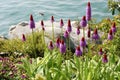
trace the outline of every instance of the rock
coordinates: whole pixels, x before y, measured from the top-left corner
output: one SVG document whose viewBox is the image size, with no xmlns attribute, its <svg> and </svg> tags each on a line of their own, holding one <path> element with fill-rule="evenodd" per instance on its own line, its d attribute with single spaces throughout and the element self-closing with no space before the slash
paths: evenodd
<svg viewBox="0 0 120 80">
<path fill-rule="evenodd" d="M 13 25 L 9 30 L 9 37 L 10 39 L 14 38 L 18 37 L 16 38 L 21 38 L 22 36 L 22 34 L 28 34 L 32 32 L 32 31 L 29 27 L 28 22 L 22 22 L 18 24 L 13 27 Z M 80 31 L 79 39 L 78 40 L 78 35 L 76 33 L 76 27 L 78 27 L 78 23 L 77 23 L 74 21 L 71 22 L 72 26 L 72 32 L 70 34 L 70 38 L 71 42 L 70 40 L 71 47 L 72 48 L 70 49 L 74 51 L 75 50 L 75 46 L 79 45 L 80 40 L 83 36 L 83 31 L 81 28 Z M 52 38 L 52 25 L 50 21 L 44 21 L 45 27 L 45 33 L 47 34 Z M 56 38 L 61 35 L 61 28 L 59 26 L 59 22 L 54 22 L 54 30 L 55 38 Z M 35 23 L 36 27 L 34 30 L 37 31 L 41 31 L 42 27 L 41 28 L 40 22 L 37 22 Z M 45 38 L 46 43 L 50 43 L 49 42 L 51 39 L 48 39 L 47 35 Z M 63 32 L 65 32 L 67 25 L 66 23 L 63 27 Z M 100 32 L 99 31 L 99 35 L 101 36 L 104 34 Z M 85 34 L 87 34 L 87 27 L 85 30 Z M 87 35 L 85 37 L 86 40 L 88 40 Z"/>
<path fill-rule="evenodd" d="M 9 30 L 9 31 L 13 31 L 16 27 L 15 25 L 12 25 Z"/>
<path fill-rule="evenodd" d="M 7 40 L 8 38 L 4 36 L 0 36 L 0 40 Z"/>
<path fill-rule="evenodd" d="M 28 25 L 28 22 L 24 21 L 20 23 L 17 25 L 24 27 Z"/>
<path fill-rule="evenodd" d="M 70 39 L 70 43 L 69 41 L 70 45 L 69 44 L 71 52 L 73 52 L 74 54 L 75 50 L 75 46 L 74 39 L 73 41 L 71 37 Z M 67 39 L 66 40 L 64 36 L 62 36 L 62 39 L 66 42 L 64 43 L 68 44 Z M 61 37 L 61 36 L 60 35 L 60 37 Z M 68 45 L 67 46 L 68 48 Z"/>
<path fill-rule="evenodd" d="M 13 54 L 16 58 L 17 57 L 23 56 L 23 53 L 15 52 L 11 54 Z"/>
<path fill-rule="evenodd" d="M 6 57 L 10 54 L 7 52 L 0 52 L 0 56 L 2 57 Z"/>
<path fill-rule="evenodd" d="M 22 22 L 18 24 L 10 27 L 8 36 L 9 36 L 10 39 L 18 37 L 21 38 L 22 34 L 25 34 L 33 32 L 29 29 L 28 24 L 28 22 Z"/>
</svg>

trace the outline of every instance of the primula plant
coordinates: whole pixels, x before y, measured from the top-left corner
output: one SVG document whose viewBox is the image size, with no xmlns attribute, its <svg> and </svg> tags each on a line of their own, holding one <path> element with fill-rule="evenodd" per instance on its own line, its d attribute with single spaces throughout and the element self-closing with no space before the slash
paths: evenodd
<svg viewBox="0 0 120 80">
<path fill-rule="evenodd" d="M 75 52 L 71 51 L 70 46 L 71 46 L 70 41 L 72 30 L 72 26 L 71 21 L 72 20 L 68 19 L 67 25 L 65 30 L 63 30 L 65 26 L 64 25 L 63 19 L 60 20 L 60 24 L 59 27 L 61 28 L 61 32 L 59 37 L 55 39 L 54 28 L 54 23 L 55 21 L 53 15 L 51 18 L 52 37 L 50 39 L 50 41 L 47 45 L 45 39 L 46 36 L 50 37 L 45 31 L 45 28 L 43 20 L 41 20 L 41 31 L 35 31 L 35 23 L 32 15 L 30 15 L 30 21 L 29 26 L 32 31 L 32 34 L 23 34 L 21 35 L 21 39 L 15 38 L 17 39 L 5 40 L 0 40 L 0 52 L 8 52 L 9 54 L 0 56 L 0 79 L 5 80 L 120 80 L 120 25 L 119 16 L 112 19 L 104 19 L 100 21 L 102 22 L 96 23 L 92 20 L 92 13 L 91 4 L 89 1 L 86 7 L 86 16 L 83 16 L 78 25 L 79 27 L 76 28 L 76 32 L 78 39 L 78 43 L 75 47 Z M 84 34 L 81 37 L 81 39 L 79 35 L 82 33 Z M 104 33 L 102 34 L 104 35 L 100 35 L 100 32 Z M 83 32 L 79 32 L 82 30 Z"/>
<path fill-rule="evenodd" d="M 118 0 L 108 0 L 108 7 L 109 9 L 112 13 L 112 15 L 115 15 L 116 9 L 120 14 L 120 1 Z"/>
</svg>

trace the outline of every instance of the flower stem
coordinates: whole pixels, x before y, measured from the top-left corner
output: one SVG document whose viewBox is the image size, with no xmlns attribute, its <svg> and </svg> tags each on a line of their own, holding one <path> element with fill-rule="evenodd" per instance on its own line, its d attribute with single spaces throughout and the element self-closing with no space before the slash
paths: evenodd
<svg viewBox="0 0 120 80">
<path fill-rule="evenodd" d="M 61 40 L 62 40 L 63 28 L 61 28 Z"/>
<path fill-rule="evenodd" d="M 67 49 L 68 51 L 68 44 L 69 46 L 68 42 L 68 38 L 66 38 Z"/>
<path fill-rule="evenodd" d="M 54 26 L 52 22 L 52 29 L 53 41 L 54 43 Z"/>
<path fill-rule="evenodd" d="M 78 58 L 79 62 L 79 68 L 78 66 L 79 74 L 79 80 L 81 80 L 80 73 L 80 61 L 81 63 L 80 58 Z"/>
<path fill-rule="evenodd" d="M 90 73 L 88 71 L 88 56 L 86 54 L 85 66 L 84 65 L 85 69 L 85 78 L 84 76 L 85 80 L 87 80 L 87 76 L 88 74 L 86 73 Z"/>
<path fill-rule="evenodd" d="M 78 42 L 80 39 L 79 34 L 78 36 Z"/>
<path fill-rule="evenodd" d="M 89 27 L 91 32 L 91 25 L 90 21 L 89 20 L 88 23 L 88 29 Z M 91 35 L 91 34 L 90 32 L 90 37 Z"/>
<path fill-rule="evenodd" d="M 68 72 L 68 61 L 66 59 L 65 64 L 65 68 L 66 72 L 65 70 L 66 74 L 67 79 L 69 77 Z"/>
<path fill-rule="evenodd" d="M 34 38 L 35 39 L 33 28 L 32 30 L 32 35 L 33 43 L 33 47 L 34 51 L 33 49 L 35 58 L 37 57 L 36 54 L 36 46 Z"/>
<path fill-rule="evenodd" d="M 83 36 L 85 39 L 85 29 L 83 27 Z"/>
<path fill-rule="evenodd" d="M 82 80 L 84 80 L 83 75 L 83 59 L 82 62 Z"/>
<path fill-rule="evenodd" d="M 70 33 L 67 35 L 69 35 L 68 40 L 68 48 L 70 51 Z"/>
<path fill-rule="evenodd" d="M 84 46 L 83 49 L 82 60 L 81 59 L 82 63 L 82 80 L 84 80 L 83 69 L 83 65 L 84 65 L 83 61 L 84 57 Z"/>
<path fill-rule="evenodd" d="M 37 61 L 36 48 L 36 44 L 34 38 L 35 40 L 34 32 L 32 28 L 32 33 L 33 45 L 34 56 L 36 59 L 36 67 L 37 65 Z"/>
<path fill-rule="evenodd" d="M 42 30 L 43 35 L 42 38 L 43 45 L 45 48 L 45 39 L 44 34 L 44 30 Z"/>
<path fill-rule="evenodd" d="M 114 57 L 112 57 L 114 64 L 115 62 L 115 55 L 114 52 L 112 56 Z M 113 71 L 113 80 L 114 78 L 114 67 L 112 73 Z M 109 63 L 110 63 L 110 62 L 109 61 Z"/>
</svg>

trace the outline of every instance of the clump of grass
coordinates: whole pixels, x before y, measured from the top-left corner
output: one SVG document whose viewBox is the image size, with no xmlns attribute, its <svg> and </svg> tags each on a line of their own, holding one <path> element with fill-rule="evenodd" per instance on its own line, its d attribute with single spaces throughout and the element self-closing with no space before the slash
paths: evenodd
<svg viewBox="0 0 120 80">
<path fill-rule="evenodd" d="M 28 34 L 30 35 L 26 35 L 26 41 L 23 42 L 22 40 L 17 38 L 9 40 L 0 40 L 0 52 L 7 52 L 11 54 L 15 53 L 13 52 L 22 53 L 24 55 L 29 55 L 31 57 L 35 56 L 34 55 L 33 51 L 34 53 L 34 51 L 32 43 L 32 37 L 33 39 L 32 34 Z M 34 32 L 33 34 L 35 35 L 34 38 L 36 46 L 36 50 L 37 56 L 39 56 L 43 57 L 44 50 L 43 45 L 45 44 L 42 44 L 42 39 L 41 41 L 42 33 L 40 32 Z M 22 36 L 21 37 L 22 39 Z"/>
</svg>

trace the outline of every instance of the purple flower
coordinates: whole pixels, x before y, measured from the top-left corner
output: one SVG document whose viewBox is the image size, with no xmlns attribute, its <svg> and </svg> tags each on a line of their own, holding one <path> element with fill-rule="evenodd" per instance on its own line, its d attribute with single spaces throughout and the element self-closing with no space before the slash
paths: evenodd
<svg viewBox="0 0 120 80">
<path fill-rule="evenodd" d="M 63 19 L 61 19 L 60 22 L 60 27 L 61 29 L 64 25 Z"/>
<path fill-rule="evenodd" d="M 11 64 L 10 67 L 11 69 L 16 67 L 14 66 L 16 65 Z"/>
<path fill-rule="evenodd" d="M 1 70 L 0 73 L 1 71 L 2 75 L 6 73 L 8 71 L 4 70 Z"/>
<path fill-rule="evenodd" d="M 4 58 L 0 57 L 0 61 L 3 61 L 3 59 Z"/>
<path fill-rule="evenodd" d="M 71 21 L 72 20 L 68 19 L 68 23 L 67 30 L 69 33 L 72 31 Z"/>
<path fill-rule="evenodd" d="M 7 57 L 4 57 L 3 59 L 4 61 L 8 61 L 11 60 Z"/>
<path fill-rule="evenodd" d="M 54 16 L 51 16 L 51 21 L 53 24 L 54 20 Z"/>
<path fill-rule="evenodd" d="M 61 53 L 65 53 L 66 51 L 66 46 L 63 39 L 62 41 L 61 39 L 60 47 L 59 48 Z"/>
<path fill-rule="evenodd" d="M 80 47 L 79 45 L 76 49 L 75 53 L 77 57 L 82 56 L 82 52 L 80 48 Z"/>
<path fill-rule="evenodd" d="M 92 39 L 97 40 L 100 38 L 98 34 L 97 28 L 96 30 L 95 28 L 93 35 L 92 34 Z"/>
<path fill-rule="evenodd" d="M 19 64 L 23 64 L 23 62 L 21 61 L 16 62 Z"/>
<path fill-rule="evenodd" d="M 30 15 L 30 23 L 29 21 L 30 29 L 36 28 L 35 27 L 35 25 L 34 20 L 32 15 Z"/>
<path fill-rule="evenodd" d="M 113 33 L 115 33 L 117 31 L 116 28 L 116 23 L 114 21 L 113 24 L 111 28 Z"/>
<path fill-rule="evenodd" d="M 44 27 L 44 23 L 42 19 L 41 22 L 41 26 Z"/>
<path fill-rule="evenodd" d="M 82 37 L 82 39 L 80 41 L 80 46 L 83 48 L 87 47 L 86 46 L 86 42 L 84 37 Z"/>
<path fill-rule="evenodd" d="M 26 41 L 26 38 L 24 34 L 22 34 L 22 40 L 23 42 Z"/>
<path fill-rule="evenodd" d="M 9 76 L 11 78 L 13 78 L 15 76 L 12 72 Z"/>
<path fill-rule="evenodd" d="M 108 34 L 108 40 L 112 40 L 113 38 L 113 33 L 111 28 Z"/>
<path fill-rule="evenodd" d="M 104 54 L 103 53 L 102 49 L 101 47 L 98 53 L 100 55 Z"/>
<path fill-rule="evenodd" d="M 45 29 L 46 28 L 42 27 L 42 30 L 45 31 Z"/>
<path fill-rule="evenodd" d="M 28 77 L 24 74 L 22 74 L 21 77 L 23 79 L 27 78 Z"/>
<path fill-rule="evenodd" d="M 92 37 L 91 36 L 91 30 L 92 29 L 88 28 L 87 35 L 88 38 Z"/>
<path fill-rule="evenodd" d="M 64 37 L 67 38 L 69 37 L 69 35 L 68 31 L 65 31 L 64 33 Z"/>
<path fill-rule="evenodd" d="M 52 50 L 54 49 L 54 47 L 52 42 L 51 40 L 48 46 L 49 49 Z"/>
<path fill-rule="evenodd" d="M 77 31 L 76 32 L 78 36 L 80 33 L 80 29 L 81 28 L 77 27 Z"/>
<path fill-rule="evenodd" d="M 89 1 L 86 8 L 86 19 L 87 21 L 91 20 L 91 6 Z"/>
<path fill-rule="evenodd" d="M 106 53 L 104 53 L 102 60 L 103 63 L 107 63 L 108 61 L 108 59 Z"/>
<path fill-rule="evenodd" d="M 41 20 L 41 22 L 42 30 L 45 31 L 44 24 L 43 20 Z"/>
<path fill-rule="evenodd" d="M 83 16 L 81 21 L 80 22 L 80 26 L 82 27 L 86 27 L 87 23 L 86 18 L 86 16 Z"/>
<path fill-rule="evenodd" d="M 32 59 L 29 60 L 30 64 L 34 63 L 33 62 Z"/>
<path fill-rule="evenodd" d="M 56 47 L 59 48 L 60 44 L 60 38 L 58 37 L 56 41 Z"/>
</svg>

